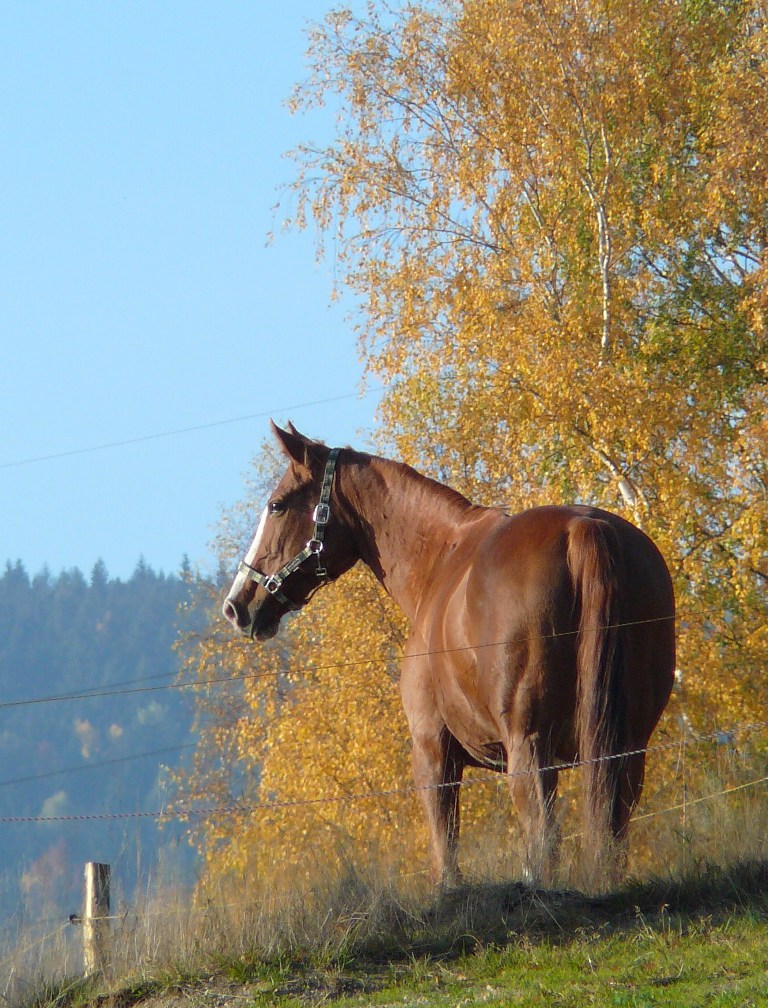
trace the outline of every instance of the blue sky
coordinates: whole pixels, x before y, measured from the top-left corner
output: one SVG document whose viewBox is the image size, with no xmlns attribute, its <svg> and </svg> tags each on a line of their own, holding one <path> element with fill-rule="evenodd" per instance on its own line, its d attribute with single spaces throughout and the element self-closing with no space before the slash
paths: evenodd
<svg viewBox="0 0 768 1008">
<path fill-rule="evenodd" d="M 132 0 L 47 2 L 7 0 L 0 7 L 0 107 L 3 149 L 0 166 L 0 561 L 21 559 L 30 572 L 78 567 L 87 574 L 100 557 L 114 576 L 129 577 L 140 555 L 157 570 L 175 571 L 184 554 L 204 569 L 212 563 L 208 545 L 221 510 L 244 496 L 243 475 L 266 434 L 270 414 L 328 442 L 365 445 L 374 421 L 377 393 L 360 394 L 362 374 L 347 306 L 331 303 L 333 262 L 315 263 L 314 235 L 280 234 L 272 245 L 266 239 L 280 224 L 280 187 L 292 178 L 292 163 L 282 155 L 300 140 L 327 141 L 333 128 L 331 113 L 293 117 L 284 105 L 293 85 L 303 79 L 307 25 L 332 5 L 308 1 L 215 3 Z M 255 418 L 93 451 L 86 449 L 255 414 Z"/>
</svg>

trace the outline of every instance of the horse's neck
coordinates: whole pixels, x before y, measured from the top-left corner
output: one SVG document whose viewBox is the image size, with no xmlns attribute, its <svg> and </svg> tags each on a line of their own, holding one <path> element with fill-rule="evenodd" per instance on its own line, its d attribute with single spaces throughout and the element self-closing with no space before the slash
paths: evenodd
<svg viewBox="0 0 768 1008">
<path fill-rule="evenodd" d="M 419 474 L 405 465 L 362 455 L 363 463 L 354 467 L 350 473 L 348 494 L 355 516 L 358 547 L 363 560 L 410 619 L 414 619 L 435 565 L 450 546 L 465 514 L 472 506 L 458 493 Z"/>
</svg>

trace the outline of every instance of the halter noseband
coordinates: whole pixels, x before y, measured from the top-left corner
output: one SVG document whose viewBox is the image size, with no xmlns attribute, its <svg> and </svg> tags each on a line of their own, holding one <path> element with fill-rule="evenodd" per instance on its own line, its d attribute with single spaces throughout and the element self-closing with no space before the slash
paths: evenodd
<svg viewBox="0 0 768 1008">
<path fill-rule="evenodd" d="M 306 560 L 315 555 L 317 559 L 316 577 L 321 578 L 327 577 L 327 569 L 321 562 L 320 555 L 324 547 L 324 536 L 330 516 L 330 498 L 337 459 L 341 449 L 334 447 L 330 452 L 325 468 L 319 501 L 313 512 L 314 527 L 312 536 L 303 549 L 274 575 L 265 575 L 244 561 L 239 562 L 238 570 L 262 587 L 279 601 L 290 606 L 294 609 L 299 608 L 282 592 L 282 585 L 288 576 L 300 568 Z"/>
</svg>

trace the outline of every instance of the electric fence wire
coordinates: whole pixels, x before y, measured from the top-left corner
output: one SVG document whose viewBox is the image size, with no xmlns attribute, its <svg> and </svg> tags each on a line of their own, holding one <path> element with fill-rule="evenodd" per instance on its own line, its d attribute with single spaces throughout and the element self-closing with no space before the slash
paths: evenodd
<svg viewBox="0 0 768 1008">
<path fill-rule="evenodd" d="M 392 656 L 384 658 L 372 657 L 322 665 L 312 665 L 299 668 L 257 673 L 242 673 L 200 681 L 167 683 L 161 685 L 111 689 L 89 688 L 83 691 L 10 701 L 0 703 L 0 709 L 73 700 L 84 700 L 159 691 L 169 689 L 198 688 L 240 681 L 287 676 L 309 675 L 375 663 L 392 664 L 402 660 L 402 656 Z M 76 766 L 0 780 L 0 787 L 9 786 L 89 770 L 140 759 L 175 753 L 196 747 L 194 741 L 175 746 L 82 764 Z M 303 683 L 291 682 L 286 692 L 327 688 L 330 684 L 321 682 Z M 174 673 L 163 673 L 159 675 L 115 683 L 115 687 L 134 682 L 147 682 Z M 466 650 L 468 648 L 457 648 L 444 651 L 423 652 L 412 657 Z M 569 631 L 542 636 L 550 637 L 572 635 L 578 631 Z M 503 641 L 477 647 L 494 647 L 503 646 Z M 707 615 L 714 610 L 700 610 L 698 615 Z M 595 631 L 613 627 L 594 627 Z M 611 626 L 626 626 L 635 624 L 625 623 Z M 674 617 L 662 617 L 661 621 Z M 642 622 L 659 622 L 655 620 Z"/>
<path fill-rule="evenodd" d="M 689 797 L 684 802 L 675 804 L 632 816 L 630 822 L 634 823 L 667 814 L 671 812 L 684 810 L 701 803 L 740 792 L 759 785 L 768 783 L 768 775 L 756 779 L 693 798 Z M 131 908 L 120 913 L 96 918 L 91 920 L 120 921 L 125 924 L 130 917 L 138 923 L 145 919 L 178 916 L 178 907 L 152 910 Z M 38 940 L 25 947 L 24 951 L 28 951 L 49 940 L 73 923 L 82 923 L 79 918 L 70 917 L 66 923 L 62 924 Z M 759 722 L 733 729 L 733 734 L 743 731 L 768 727 L 768 722 Z M 224 908 L 228 910 L 250 908 L 251 904 L 245 902 L 236 904 L 228 902 Z M 578 838 L 582 835 L 581 831 L 562 837 L 563 843 Z M 35 922 L 39 925 L 54 923 L 56 918 L 49 918 L 44 921 Z M 494 783 L 499 783 L 487 778 L 465 783 L 486 783 L 490 780 Z M 398 793 L 417 791 L 421 788 L 400 789 Z M 671 747 L 668 745 L 649 748 L 646 752 L 656 749 Z M 703 738 L 710 740 L 716 737 L 716 733 Z M 0 960 L 0 964 L 10 961 L 13 956 L 5 960 Z M 329 799 L 329 801 L 341 801 L 343 798 Z M 572 768 L 580 764 L 571 764 L 566 768 Z M 287 804 L 297 805 L 305 803 L 296 802 Z M 185 918 L 188 914 L 188 908 L 184 910 Z M 421 872 L 414 872 L 408 874 L 421 874 Z M 18 955 L 18 951 L 14 951 L 14 956 Z"/>
<path fill-rule="evenodd" d="M 17 785 L 83 771 L 87 771 L 146 758 L 153 758 L 190 749 L 196 746 L 196 742 L 190 742 L 139 753 L 136 753 L 77 765 L 64 768 L 36 773 L 14 778 L 0 780 L 0 787 Z"/>
<path fill-rule="evenodd" d="M 69 814 L 46 816 L 0 816 L 0 824 L 81 822 L 90 821 L 109 821 L 129 819 L 186 820 L 217 815 L 246 814 L 274 811 L 280 809 L 350 803 L 375 798 L 383 798 L 441 790 L 448 787 L 457 787 L 456 783 L 450 782 L 431 785 L 414 785 L 368 790 L 360 792 L 301 799 L 289 799 L 240 805 L 235 803 L 204 808 L 175 808 L 159 810 Z M 496 786 L 513 778 L 525 777 L 540 773 L 567 771 L 598 763 L 624 759 L 628 757 L 677 749 L 686 746 L 719 740 L 724 735 L 732 738 L 739 734 L 768 729 L 768 720 L 734 726 L 726 731 L 722 730 L 685 739 L 668 742 L 588 759 L 554 764 L 541 768 L 507 772 L 497 777 L 478 777 L 463 780 L 457 784 L 462 788 L 492 783 Z M 767 776 L 742 786 L 755 786 L 768 780 Z M 718 797 L 719 791 L 710 797 Z"/>
<path fill-rule="evenodd" d="M 392 664 L 405 660 L 505 646 L 510 641 L 502 640 L 493 642 L 468 645 L 451 648 L 431 650 L 405 655 L 370 656 L 338 662 L 332 662 L 266 672 L 240 673 L 203 680 L 196 680 L 127 688 L 104 688 L 94 687 L 83 690 L 0 702 L 0 710 L 41 704 L 146 693 L 189 688 L 194 689 L 231 682 L 286 676 L 307 675 L 356 667 L 371 664 Z M 583 632 L 589 633 L 653 623 L 667 622 L 679 617 L 663 616 L 650 619 L 618 623 L 535 635 L 527 639 L 531 641 L 573 636 Z M 710 615 L 716 612 L 721 612 L 721 608 L 710 608 L 687 613 L 685 618 Z"/>
<path fill-rule="evenodd" d="M 283 406 L 268 410 L 154 433 L 72 449 L 29 457 L 0 463 L 0 469 L 14 468 L 69 457 L 128 446 L 140 443 L 172 437 L 184 434 L 198 432 L 224 426 L 277 415 L 282 415 L 287 412 L 315 406 L 326 405 L 382 391 L 382 386 L 366 388 L 363 393 L 353 392 L 317 400 Z"/>
</svg>

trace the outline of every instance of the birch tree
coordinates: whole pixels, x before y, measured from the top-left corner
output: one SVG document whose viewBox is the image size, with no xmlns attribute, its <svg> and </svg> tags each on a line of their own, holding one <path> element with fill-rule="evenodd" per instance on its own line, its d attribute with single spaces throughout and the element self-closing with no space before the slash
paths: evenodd
<svg viewBox="0 0 768 1008">
<path fill-rule="evenodd" d="M 332 102 L 340 109 L 336 133 L 325 144 L 297 149 L 292 224 L 316 227 L 322 247 L 335 255 L 339 282 L 359 307 L 359 346 L 371 379 L 385 384 L 378 431 L 382 449 L 451 484 L 477 502 L 519 509 L 548 502 L 585 501 L 623 513 L 653 536 L 673 569 L 679 604 L 679 657 L 685 691 L 661 731 L 674 735 L 682 701 L 687 722 L 699 731 L 762 719 L 766 704 L 768 553 L 768 420 L 766 213 L 768 109 L 766 4 L 749 0 L 615 0 L 438 0 L 395 7 L 373 0 L 362 17 L 338 8 L 311 32 L 310 77 L 296 90 L 295 107 Z M 279 679 L 254 678 L 241 713 L 218 740 L 250 774 L 247 796 L 271 809 L 212 820 L 201 839 L 230 868 L 275 859 L 301 867 L 320 841 L 343 836 L 393 853 L 410 851 L 414 841 L 412 795 L 384 795 L 407 782 L 408 743 L 396 693 L 396 658 L 404 627 L 374 584 L 356 571 L 291 623 Z M 487 819 L 488 791 L 468 789 L 466 827 Z M 233 658 L 213 644 L 204 661 L 276 662 L 275 654 Z M 358 794 L 380 794 L 376 815 Z M 348 801 L 312 802 L 338 794 Z"/>
</svg>

